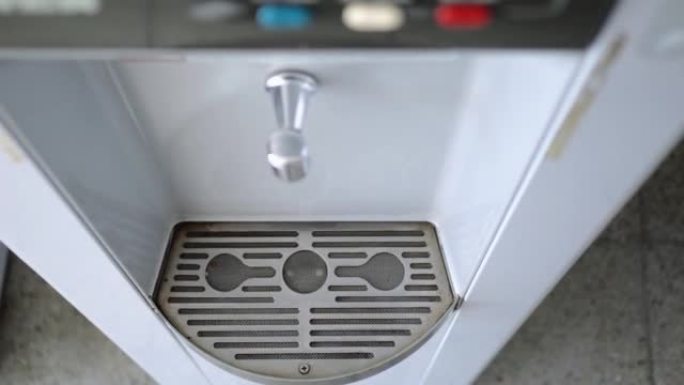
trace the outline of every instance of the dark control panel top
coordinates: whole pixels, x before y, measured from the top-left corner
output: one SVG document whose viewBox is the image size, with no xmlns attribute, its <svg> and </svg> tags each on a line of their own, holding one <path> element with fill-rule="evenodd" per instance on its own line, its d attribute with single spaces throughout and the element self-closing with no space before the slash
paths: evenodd
<svg viewBox="0 0 684 385">
<path fill-rule="evenodd" d="M 32 2 L 6 0 L 0 4 L 0 47 L 75 47 L 92 48 L 111 47 L 134 48 L 436 48 L 462 47 L 483 48 L 581 48 L 591 42 L 607 18 L 615 0 L 296 0 L 283 1 L 267 0 L 52 0 Z"/>
</svg>

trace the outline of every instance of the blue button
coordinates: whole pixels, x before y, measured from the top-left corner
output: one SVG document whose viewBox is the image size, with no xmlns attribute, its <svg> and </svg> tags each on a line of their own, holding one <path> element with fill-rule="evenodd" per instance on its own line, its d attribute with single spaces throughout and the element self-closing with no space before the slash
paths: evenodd
<svg viewBox="0 0 684 385">
<path fill-rule="evenodd" d="M 309 25 L 312 21 L 313 17 L 311 9 L 307 6 L 290 4 L 269 4 L 260 6 L 256 14 L 256 20 L 259 26 L 266 29 L 300 29 Z"/>
</svg>

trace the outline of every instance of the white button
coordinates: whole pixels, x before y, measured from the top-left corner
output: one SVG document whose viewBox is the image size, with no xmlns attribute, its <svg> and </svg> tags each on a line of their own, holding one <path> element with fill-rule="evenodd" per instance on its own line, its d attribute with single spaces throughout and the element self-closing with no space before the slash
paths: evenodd
<svg viewBox="0 0 684 385">
<path fill-rule="evenodd" d="M 405 15 L 401 7 L 395 4 L 385 3 L 376 3 L 354 2 L 345 6 L 342 15 L 342 20 L 345 26 L 352 30 L 362 32 L 385 32 L 394 31 L 400 28 L 405 22 Z"/>
</svg>

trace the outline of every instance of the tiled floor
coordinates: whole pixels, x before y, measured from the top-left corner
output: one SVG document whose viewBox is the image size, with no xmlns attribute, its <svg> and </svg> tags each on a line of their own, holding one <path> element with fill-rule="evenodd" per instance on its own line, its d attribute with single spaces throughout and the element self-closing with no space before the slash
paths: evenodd
<svg viewBox="0 0 684 385">
<path fill-rule="evenodd" d="M 476 385 L 519 384 L 523 385 L 608 384 L 684 385 L 684 144 L 681 144 L 540 306 L 477 381 Z M 5 294 L 5 306 L 0 312 L 0 384 L 44 385 L 53 384 L 152 384 L 151 380 L 96 329 L 23 264 L 16 260 L 11 264 Z"/>
</svg>

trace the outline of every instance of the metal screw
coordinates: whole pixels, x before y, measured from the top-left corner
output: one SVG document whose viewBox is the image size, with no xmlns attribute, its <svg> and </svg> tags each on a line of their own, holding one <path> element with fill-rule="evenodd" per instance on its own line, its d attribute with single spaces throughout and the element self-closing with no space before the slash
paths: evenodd
<svg viewBox="0 0 684 385">
<path fill-rule="evenodd" d="M 311 370 L 311 368 L 310 364 L 306 363 L 304 363 L 299 365 L 298 370 L 300 374 L 305 375 L 309 374 Z"/>
</svg>

